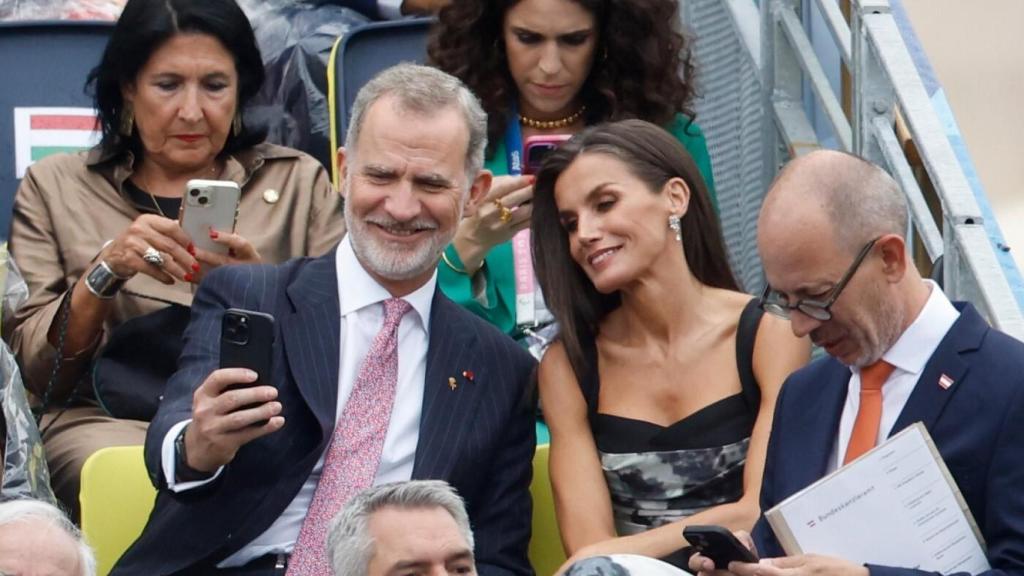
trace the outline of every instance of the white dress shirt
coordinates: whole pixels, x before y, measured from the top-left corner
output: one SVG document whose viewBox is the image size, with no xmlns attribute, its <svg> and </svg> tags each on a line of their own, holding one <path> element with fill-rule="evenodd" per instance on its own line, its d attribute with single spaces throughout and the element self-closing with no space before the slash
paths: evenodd
<svg viewBox="0 0 1024 576">
<path fill-rule="evenodd" d="M 930 280 L 924 280 L 930 289 L 929 298 L 916 319 L 903 333 L 892 347 L 883 354 L 882 359 L 895 367 L 893 371 L 882 386 L 882 414 L 876 443 L 887 438 L 919 379 L 924 368 L 942 340 L 959 317 L 959 313 L 937 285 Z M 848 391 L 841 415 L 837 437 L 827 471 L 832 472 L 842 466 L 858 412 L 861 388 L 860 369 L 851 368 L 852 374 L 848 384 Z"/>
<path fill-rule="evenodd" d="M 393 408 L 374 485 L 411 479 L 420 424 L 429 337 L 429 319 L 436 283 L 436 271 L 425 285 L 403 298 L 413 309 L 402 318 L 398 331 L 398 379 Z M 337 416 L 341 414 L 354 385 L 356 377 L 373 340 L 383 325 L 383 301 L 393 296 L 370 276 L 357 260 L 347 235 L 339 245 L 336 255 L 340 310 L 340 360 L 339 364 Z M 291 553 L 320 477 L 324 460 L 323 454 L 299 492 L 282 514 L 264 533 L 217 566 L 222 568 L 240 566 L 263 555 L 282 552 Z M 174 439 L 188 420 L 171 428 L 163 443 L 163 467 L 169 488 L 176 492 L 196 487 L 214 480 L 174 484 Z"/>
</svg>

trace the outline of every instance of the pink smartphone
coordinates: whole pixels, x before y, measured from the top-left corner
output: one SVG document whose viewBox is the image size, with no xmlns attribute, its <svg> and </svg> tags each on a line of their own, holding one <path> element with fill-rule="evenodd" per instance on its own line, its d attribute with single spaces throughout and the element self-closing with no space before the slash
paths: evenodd
<svg viewBox="0 0 1024 576">
<path fill-rule="evenodd" d="M 551 135 L 547 135 L 531 136 L 525 140 L 523 157 L 525 160 L 523 174 L 535 174 L 539 169 L 545 157 L 553 150 L 572 137 L 570 134 L 555 134 Z"/>
</svg>

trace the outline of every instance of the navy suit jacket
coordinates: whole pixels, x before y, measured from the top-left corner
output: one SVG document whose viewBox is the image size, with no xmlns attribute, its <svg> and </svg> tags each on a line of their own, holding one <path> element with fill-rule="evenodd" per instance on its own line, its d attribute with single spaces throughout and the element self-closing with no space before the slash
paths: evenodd
<svg viewBox="0 0 1024 576">
<path fill-rule="evenodd" d="M 960 316 L 932 355 L 892 430 L 891 435 L 920 420 L 926 426 L 965 499 L 987 543 L 987 554 L 992 570 L 983 574 L 1024 574 L 1024 451 L 1020 448 L 1024 435 L 1024 344 L 989 327 L 970 304 L 957 304 Z M 820 359 L 790 376 L 779 395 L 769 444 L 761 496 L 761 510 L 767 510 L 826 475 L 851 374 L 847 367 L 829 357 Z M 754 540 L 762 558 L 785 555 L 763 516 L 754 528 Z M 867 565 L 872 575 L 907 575 L 926 573 L 908 568 Z M 937 384 L 943 374 L 955 381 L 947 390 Z"/>
<path fill-rule="evenodd" d="M 195 297 L 178 371 L 170 380 L 161 406 L 148 431 L 145 450 L 146 465 L 159 494 L 144 532 L 114 568 L 113 575 L 156 575 L 197 573 L 231 555 L 266 530 L 288 506 L 327 447 L 335 425 L 339 367 L 340 315 L 334 250 L 323 257 L 297 259 L 278 266 L 236 266 L 217 269 L 205 279 Z M 465 500 L 476 539 L 475 551 L 480 575 L 533 574 L 526 556 L 531 524 L 530 485 L 535 438 L 533 412 L 526 390 L 536 364 L 530 355 L 504 334 L 436 292 L 432 304 L 421 423 L 412 476 L 417 479 L 444 479 L 454 486 Z M 164 438 L 173 425 L 191 417 L 192 393 L 218 365 L 221 316 L 231 307 L 270 313 L 277 320 L 272 373 L 286 422 L 284 428 L 243 446 L 214 483 L 178 495 L 166 489 L 160 454 Z M 449 377 L 456 378 L 457 387 L 449 386 Z"/>
</svg>

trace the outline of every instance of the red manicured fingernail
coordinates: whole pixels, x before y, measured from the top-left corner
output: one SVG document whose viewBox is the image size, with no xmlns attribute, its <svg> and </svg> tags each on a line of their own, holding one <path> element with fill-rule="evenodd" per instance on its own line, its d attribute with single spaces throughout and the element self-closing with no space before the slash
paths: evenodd
<svg viewBox="0 0 1024 576">
<path fill-rule="evenodd" d="M 213 239 L 217 239 L 219 235 L 219 233 L 215 230 L 211 228 L 209 234 L 210 238 Z"/>
<path fill-rule="evenodd" d="M 199 272 L 200 270 L 200 264 L 198 263 L 193 263 L 191 266 L 191 267 L 194 272 Z"/>
<path fill-rule="evenodd" d="M 231 257 L 235 257 L 236 255 L 235 250 L 234 252 L 233 248 L 229 248 L 228 255 Z"/>
<path fill-rule="evenodd" d="M 184 280 L 187 282 L 192 282 L 194 278 L 193 274 L 191 273 L 186 273 L 184 276 Z"/>
<path fill-rule="evenodd" d="M 193 243 L 189 243 L 187 250 L 189 254 L 194 256 L 195 254 L 195 247 Z"/>
<path fill-rule="evenodd" d="M 535 183 L 536 179 L 536 176 L 534 175 L 529 175 L 528 178 L 529 183 L 531 184 Z"/>
</svg>

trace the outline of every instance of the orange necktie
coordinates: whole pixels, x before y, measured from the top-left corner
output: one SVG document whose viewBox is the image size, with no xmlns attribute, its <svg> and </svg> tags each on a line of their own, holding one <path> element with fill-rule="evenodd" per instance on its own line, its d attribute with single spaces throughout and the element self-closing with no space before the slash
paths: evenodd
<svg viewBox="0 0 1024 576">
<path fill-rule="evenodd" d="M 861 386 L 859 407 L 843 463 L 845 465 L 871 449 L 875 446 L 879 430 L 882 411 L 882 386 L 894 370 L 894 366 L 882 360 L 880 360 L 869 366 L 863 367 L 860 371 Z"/>
</svg>

